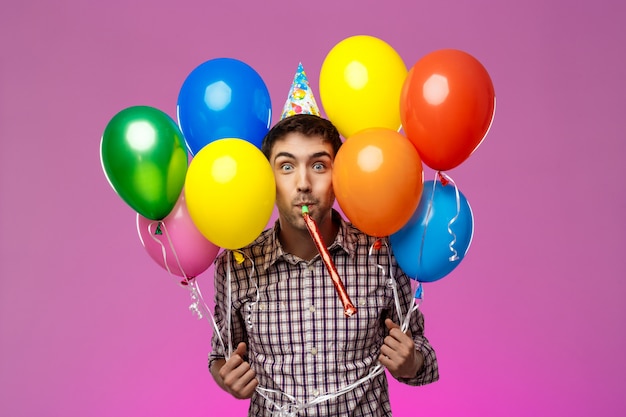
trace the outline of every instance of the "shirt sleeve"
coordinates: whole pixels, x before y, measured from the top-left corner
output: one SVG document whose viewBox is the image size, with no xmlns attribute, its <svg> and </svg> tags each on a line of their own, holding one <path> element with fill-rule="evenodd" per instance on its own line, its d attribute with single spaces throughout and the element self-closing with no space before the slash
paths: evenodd
<svg viewBox="0 0 626 417">
<path fill-rule="evenodd" d="M 417 375 L 411 378 L 395 378 L 400 382 L 411 386 L 425 385 L 437 381 L 439 378 L 438 364 L 435 352 L 433 348 L 424 334 L 424 317 L 421 310 L 417 309 L 411 314 L 409 326 L 415 344 L 415 348 L 423 355 L 424 361 L 422 366 Z M 398 268 L 396 268 L 398 293 L 403 314 L 406 314 L 413 306 L 415 301 L 411 290 L 410 279 Z"/>
<path fill-rule="evenodd" d="M 228 302 L 228 278 L 232 281 L 236 281 L 236 272 L 232 270 L 229 278 L 227 271 L 228 262 L 233 262 L 232 257 L 228 250 L 223 252 L 218 258 L 216 262 L 214 277 L 215 296 L 214 297 L 215 306 L 213 319 L 215 323 L 211 341 L 211 350 L 208 360 L 208 365 L 209 369 L 216 360 L 225 358 L 229 343 L 228 332 L 229 325 L 228 320 L 229 314 L 231 318 L 230 325 L 230 331 L 232 343 L 232 349 L 235 349 L 240 342 L 247 342 L 247 337 L 246 330 L 240 315 Z M 233 287 L 231 282 L 231 290 Z"/>
</svg>

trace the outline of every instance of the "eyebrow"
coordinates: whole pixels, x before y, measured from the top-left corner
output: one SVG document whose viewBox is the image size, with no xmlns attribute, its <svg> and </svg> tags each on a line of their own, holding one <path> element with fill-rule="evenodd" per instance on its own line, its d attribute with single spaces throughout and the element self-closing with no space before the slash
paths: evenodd
<svg viewBox="0 0 626 417">
<path fill-rule="evenodd" d="M 310 155 L 309 159 L 314 159 L 322 157 L 327 157 L 332 160 L 332 156 L 326 151 L 320 151 Z M 274 156 L 274 161 L 280 157 L 285 157 L 291 159 L 296 159 L 295 155 L 292 154 L 288 152 L 283 151 L 278 153 L 277 153 L 275 157 Z"/>
</svg>

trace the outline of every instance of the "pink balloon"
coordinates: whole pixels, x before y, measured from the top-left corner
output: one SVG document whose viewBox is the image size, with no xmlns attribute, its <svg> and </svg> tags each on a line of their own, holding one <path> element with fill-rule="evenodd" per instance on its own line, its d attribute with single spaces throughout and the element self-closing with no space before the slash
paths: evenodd
<svg viewBox="0 0 626 417">
<path fill-rule="evenodd" d="M 205 271 L 215 260 L 220 248 L 205 238 L 196 227 L 190 217 L 187 208 L 183 192 L 170 213 L 161 221 L 150 220 L 137 213 L 137 231 L 142 244 L 152 259 L 159 265 L 173 274 L 182 277 L 193 278 Z"/>
</svg>

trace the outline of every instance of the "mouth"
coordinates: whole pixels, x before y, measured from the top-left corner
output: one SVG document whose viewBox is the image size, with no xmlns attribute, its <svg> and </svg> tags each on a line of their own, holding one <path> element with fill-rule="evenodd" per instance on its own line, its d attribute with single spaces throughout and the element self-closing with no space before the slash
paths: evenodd
<svg viewBox="0 0 626 417">
<path fill-rule="evenodd" d="M 299 202 L 295 204 L 294 205 L 294 206 L 300 214 L 302 212 L 302 208 L 303 206 L 307 206 L 309 210 L 310 210 L 313 205 L 314 207 L 314 203 L 308 202 Z"/>
</svg>

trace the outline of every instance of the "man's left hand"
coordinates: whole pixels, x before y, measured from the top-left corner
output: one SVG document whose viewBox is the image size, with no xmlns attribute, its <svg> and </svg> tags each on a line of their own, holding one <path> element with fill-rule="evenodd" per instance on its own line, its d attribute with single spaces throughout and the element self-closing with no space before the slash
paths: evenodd
<svg viewBox="0 0 626 417">
<path fill-rule="evenodd" d="M 391 319 L 387 318 L 384 323 L 389 330 L 389 334 L 385 337 L 379 357 L 380 363 L 385 366 L 394 377 L 399 378 L 411 378 L 415 377 L 422 366 L 424 360 L 422 355 L 415 347 L 410 330 L 405 333 L 401 331 L 400 326 L 392 321 Z"/>
</svg>

